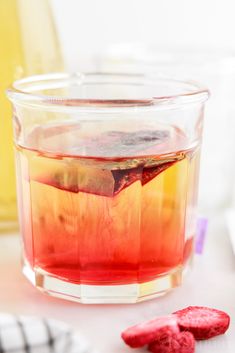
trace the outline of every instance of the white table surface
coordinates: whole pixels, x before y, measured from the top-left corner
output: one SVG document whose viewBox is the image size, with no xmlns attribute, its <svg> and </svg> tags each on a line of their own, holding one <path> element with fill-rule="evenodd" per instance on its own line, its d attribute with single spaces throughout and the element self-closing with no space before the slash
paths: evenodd
<svg viewBox="0 0 235 353">
<path fill-rule="evenodd" d="M 219 215 L 209 219 L 209 229 L 204 251 L 202 256 L 197 255 L 192 273 L 186 278 L 183 285 L 165 296 L 148 302 L 129 305 L 84 305 L 53 298 L 41 293 L 31 286 L 21 273 L 20 264 L 20 250 L 19 239 L 17 235 L 0 235 L 0 311 L 21 314 L 35 314 L 65 321 L 80 331 L 100 353 L 121 353 L 140 352 L 145 350 L 132 350 L 123 344 L 120 338 L 120 332 L 130 325 L 152 318 L 157 315 L 164 315 L 189 305 L 202 305 L 214 307 L 225 311 L 231 315 L 231 325 L 227 334 L 207 341 L 198 343 L 196 353 L 235 353 L 235 258 L 233 254 L 223 217 Z"/>
</svg>

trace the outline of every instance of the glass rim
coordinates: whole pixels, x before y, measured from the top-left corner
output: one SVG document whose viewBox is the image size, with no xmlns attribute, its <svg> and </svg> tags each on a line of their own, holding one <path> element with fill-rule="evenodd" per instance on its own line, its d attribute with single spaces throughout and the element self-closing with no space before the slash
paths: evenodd
<svg viewBox="0 0 235 353">
<path fill-rule="evenodd" d="M 209 98 L 209 90 L 196 81 L 180 80 L 165 76 L 153 73 L 129 73 L 91 72 L 86 73 L 78 72 L 74 73 L 51 73 L 26 77 L 15 81 L 6 91 L 7 95 L 11 102 L 25 107 L 38 108 L 43 108 L 48 111 L 58 111 L 105 112 L 115 111 L 118 112 L 142 110 L 164 110 L 181 108 L 186 104 L 202 104 Z M 117 84 L 127 85 L 128 84 L 136 84 L 148 86 L 155 83 L 180 85 L 188 87 L 189 91 L 185 90 L 176 94 L 151 96 L 139 99 L 112 99 L 76 98 L 68 96 L 56 95 L 51 95 L 34 93 L 35 90 L 58 89 L 69 87 L 71 85 L 100 84 L 111 84 L 115 85 L 115 82 L 108 82 L 107 79 L 115 79 Z M 124 78 L 128 80 L 137 80 L 133 83 L 128 81 L 122 82 Z"/>
</svg>

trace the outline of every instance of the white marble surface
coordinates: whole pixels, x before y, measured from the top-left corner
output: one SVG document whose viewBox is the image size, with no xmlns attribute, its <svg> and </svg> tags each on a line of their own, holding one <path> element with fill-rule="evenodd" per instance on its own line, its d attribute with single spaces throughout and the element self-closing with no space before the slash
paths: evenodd
<svg viewBox="0 0 235 353">
<path fill-rule="evenodd" d="M 157 315 L 166 314 L 189 305 L 205 305 L 224 310 L 231 315 L 231 327 L 226 335 L 203 342 L 197 344 L 196 353 L 235 353 L 235 260 L 227 233 L 223 217 L 219 215 L 210 219 L 209 226 L 209 232 L 205 246 L 204 255 L 196 257 L 194 269 L 185 281 L 182 287 L 178 288 L 162 298 L 135 305 L 83 305 L 52 298 L 40 293 L 30 285 L 20 272 L 20 247 L 18 237 L 13 235 L 0 237 L 0 311 L 5 312 L 25 314 L 35 314 L 62 320 L 74 326 L 87 338 L 100 353 L 127 353 L 132 351 L 120 341 L 120 332 L 128 326 L 144 320 L 150 319 Z M 137 353 L 145 350 L 133 350 Z"/>
</svg>

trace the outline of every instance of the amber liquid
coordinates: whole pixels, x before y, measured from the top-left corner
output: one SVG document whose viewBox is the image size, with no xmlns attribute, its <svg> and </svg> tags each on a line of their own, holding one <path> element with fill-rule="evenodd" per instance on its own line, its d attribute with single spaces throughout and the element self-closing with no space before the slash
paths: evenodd
<svg viewBox="0 0 235 353">
<path fill-rule="evenodd" d="M 8 0 L 6 1 L 0 1 L 0 37 L 1 41 L 0 58 L 0 116 L 1 120 L 0 137 L 0 230 L 6 229 L 16 225 L 16 219 L 17 215 L 16 206 L 16 196 L 15 179 L 14 162 L 12 128 L 12 113 L 10 103 L 7 99 L 5 93 L 6 88 L 15 80 L 23 74 L 24 61 L 21 38 L 20 36 L 18 12 L 17 4 L 15 0 Z"/>
<path fill-rule="evenodd" d="M 25 146 L 17 145 L 18 184 L 20 220 L 24 243 L 25 257 L 33 269 L 45 271 L 51 275 L 69 282 L 99 285 L 141 283 L 153 280 L 160 276 L 183 266 L 189 259 L 192 253 L 195 229 L 199 150 L 198 145 L 187 146 L 187 139 L 183 133 L 173 127 L 163 128 L 156 125 L 156 130 L 132 131 L 114 131 L 89 134 L 88 130 L 67 124 L 63 126 L 53 126 L 35 129 L 28 138 L 28 142 Z"/>
<path fill-rule="evenodd" d="M 31 1 L 33 0 L 2 0 L 0 3 L 0 37 L 1 41 L 0 52 L 0 116 L 1 120 L 0 137 L 0 231 L 12 230 L 17 227 L 16 192 L 12 128 L 12 109 L 5 93 L 6 89 L 16 80 L 24 76 L 54 71 L 61 71 L 63 68 L 61 55 L 50 7 L 49 0 Z"/>
</svg>

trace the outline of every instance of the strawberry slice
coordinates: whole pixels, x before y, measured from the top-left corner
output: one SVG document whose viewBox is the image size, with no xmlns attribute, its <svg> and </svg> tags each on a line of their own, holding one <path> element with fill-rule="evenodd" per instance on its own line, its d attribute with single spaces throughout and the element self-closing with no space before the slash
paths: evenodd
<svg viewBox="0 0 235 353">
<path fill-rule="evenodd" d="M 175 312 L 174 314 L 177 318 L 179 327 L 180 327 L 181 331 L 187 331 L 191 332 L 196 340 L 204 340 L 222 334 L 226 332 L 228 328 L 230 323 L 230 319 L 229 315 L 222 311 L 206 307 L 195 306 L 191 306 L 184 309 Z"/>
<path fill-rule="evenodd" d="M 180 332 L 180 333 L 172 335 L 166 335 L 162 336 L 158 341 L 151 342 L 148 348 L 149 351 L 155 353 L 191 353 L 195 352 L 195 340 L 193 336 L 190 332 Z"/>
<path fill-rule="evenodd" d="M 133 348 L 141 347 L 154 341 L 160 339 L 164 335 L 171 335 L 179 333 L 179 329 L 176 316 L 172 315 L 157 318 L 153 320 L 136 325 L 129 328 L 124 331 L 121 335 L 122 338 L 126 344 Z"/>
</svg>

